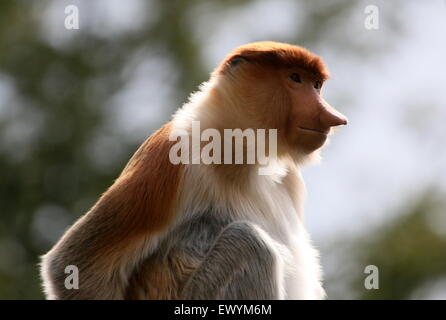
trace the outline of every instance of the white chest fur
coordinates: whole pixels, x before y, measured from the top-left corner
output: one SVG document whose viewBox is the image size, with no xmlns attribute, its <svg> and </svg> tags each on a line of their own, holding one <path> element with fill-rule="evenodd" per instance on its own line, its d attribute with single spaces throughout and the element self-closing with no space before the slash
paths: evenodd
<svg viewBox="0 0 446 320">
<path fill-rule="evenodd" d="M 240 208 L 241 218 L 252 221 L 261 227 L 274 241 L 274 243 L 282 257 L 284 264 L 284 284 L 285 288 L 284 299 L 321 299 L 325 297 L 325 293 L 321 285 L 321 270 L 319 262 L 319 258 L 317 250 L 312 246 L 311 241 L 302 221 L 302 213 L 297 211 L 302 209 L 296 206 L 293 197 L 299 196 L 290 194 L 290 191 L 280 179 L 271 179 L 271 177 L 259 177 L 262 181 L 256 182 L 257 189 L 252 195 L 252 199 L 245 199 L 244 203 L 249 203 L 254 204 L 249 208 Z"/>
<path fill-rule="evenodd" d="M 318 253 L 313 247 L 308 234 L 303 225 L 302 203 L 303 199 L 304 187 L 301 177 L 295 172 L 284 170 L 277 176 L 263 176 L 253 175 L 250 190 L 241 190 L 234 187 L 226 187 L 222 189 L 221 184 L 217 183 L 218 179 L 212 176 L 212 170 L 205 166 L 188 166 L 185 177 L 182 198 L 181 202 L 185 205 L 184 212 L 199 212 L 211 203 L 225 207 L 231 207 L 234 215 L 231 219 L 250 221 L 260 227 L 272 239 L 272 243 L 280 254 L 283 262 L 283 272 L 281 281 L 284 285 L 283 299 L 321 299 L 325 297 L 325 293 L 321 285 L 321 272 Z M 194 190 L 193 194 L 186 190 Z"/>
</svg>

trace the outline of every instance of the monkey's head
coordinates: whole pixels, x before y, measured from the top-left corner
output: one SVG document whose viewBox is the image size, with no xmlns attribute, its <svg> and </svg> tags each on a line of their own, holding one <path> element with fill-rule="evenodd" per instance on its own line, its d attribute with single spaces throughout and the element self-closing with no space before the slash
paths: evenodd
<svg viewBox="0 0 446 320">
<path fill-rule="evenodd" d="M 279 150 L 294 150 L 307 155 L 320 148 L 325 142 L 332 127 L 348 124 L 346 117 L 329 105 L 322 97 L 321 90 L 325 80 L 329 77 L 328 71 L 321 59 L 303 48 L 287 44 L 274 42 L 256 42 L 239 47 L 232 51 L 216 69 L 213 73 L 214 78 L 218 78 L 219 84 L 230 110 L 225 110 L 225 118 L 233 116 L 233 123 L 239 127 L 254 128 L 277 129 Z"/>
</svg>

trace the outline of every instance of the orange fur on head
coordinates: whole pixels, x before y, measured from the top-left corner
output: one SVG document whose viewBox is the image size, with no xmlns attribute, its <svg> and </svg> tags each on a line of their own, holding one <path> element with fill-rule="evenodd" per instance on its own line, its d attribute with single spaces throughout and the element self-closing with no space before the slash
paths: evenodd
<svg viewBox="0 0 446 320">
<path fill-rule="evenodd" d="M 291 151 L 294 155 L 295 147 L 289 145 L 286 132 L 293 129 L 289 121 L 291 113 L 292 99 L 283 80 L 288 78 L 287 73 L 297 69 L 306 72 L 315 80 L 324 81 L 329 77 L 329 73 L 321 58 L 301 47 L 283 43 L 266 41 L 252 43 L 241 46 L 233 50 L 214 71 L 212 75 L 215 79 L 219 79 L 218 86 L 213 90 L 218 92 L 219 96 L 209 113 L 213 115 L 214 122 L 213 127 L 238 128 L 252 128 L 277 129 L 278 137 L 278 157 L 287 154 Z"/>
<path fill-rule="evenodd" d="M 301 68 L 316 76 L 318 78 L 323 81 L 329 78 L 329 73 L 325 65 L 321 59 L 307 50 L 301 47 L 288 44 L 269 41 L 263 41 L 246 44 L 235 49 L 228 55 L 214 72 L 214 74 L 225 73 L 230 66 L 231 62 L 236 58 L 243 58 L 248 61 L 268 66 L 280 68 L 289 68 L 296 67 Z"/>
</svg>

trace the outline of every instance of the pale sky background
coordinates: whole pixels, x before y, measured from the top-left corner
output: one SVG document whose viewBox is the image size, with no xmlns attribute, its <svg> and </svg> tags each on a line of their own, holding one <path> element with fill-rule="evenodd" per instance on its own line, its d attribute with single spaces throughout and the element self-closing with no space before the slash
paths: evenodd
<svg viewBox="0 0 446 320">
<path fill-rule="evenodd" d="M 305 171 L 309 194 L 307 209 L 308 224 L 316 239 L 377 224 L 391 218 L 396 209 L 411 203 L 411 199 L 433 183 L 438 183 L 444 192 L 446 188 L 446 127 L 445 68 L 446 46 L 446 1 L 405 1 L 400 1 L 405 14 L 404 22 L 407 28 L 398 46 L 375 61 L 362 64 L 357 62 L 345 68 L 347 61 L 338 66 L 336 57 L 326 57 L 334 77 L 327 85 L 325 93 L 328 100 L 338 90 L 352 90 L 355 95 L 354 105 L 337 107 L 341 110 L 345 109 L 350 121 L 348 126 L 339 130 L 326 150 L 323 164 Z M 418 108 L 419 118 L 411 119 L 408 113 Z M 364 31 L 379 36 L 379 31 Z M 357 71 L 361 78 L 355 77 Z M 381 19 L 380 24 L 387 23 Z"/>
</svg>

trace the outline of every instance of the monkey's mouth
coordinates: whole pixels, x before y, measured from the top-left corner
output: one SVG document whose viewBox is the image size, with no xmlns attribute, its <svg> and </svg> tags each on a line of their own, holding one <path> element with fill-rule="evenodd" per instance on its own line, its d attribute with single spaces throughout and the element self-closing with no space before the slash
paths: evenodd
<svg viewBox="0 0 446 320">
<path fill-rule="evenodd" d="M 327 136 L 329 132 L 329 129 L 323 130 L 311 128 L 303 127 L 299 126 L 297 127 L 301 130 L 307 131 L 305 132 L 310 132 L 325 135 L 323 136 Z"/>
</svg>

